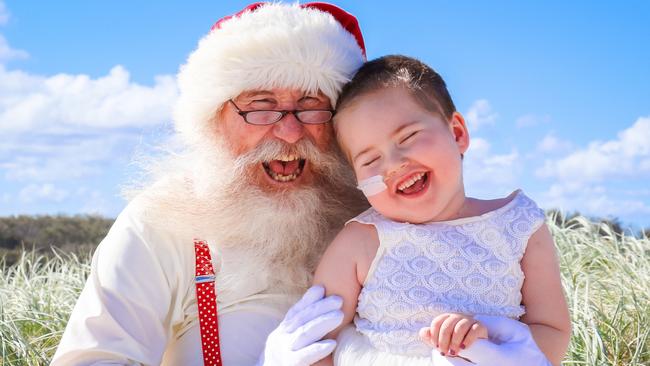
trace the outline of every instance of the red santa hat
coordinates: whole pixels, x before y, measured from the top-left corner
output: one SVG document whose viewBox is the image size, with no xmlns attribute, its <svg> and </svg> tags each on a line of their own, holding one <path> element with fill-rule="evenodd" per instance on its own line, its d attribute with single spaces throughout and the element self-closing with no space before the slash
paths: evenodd
<svg viewBox="0 0 650 366">
<path fill-rule="evenodd" d="M 365 60 L 365 48 L 361 32 L 355 17 L 334 5 L 323 3 L 293 4 L 271 3 L 254 3 L 236 14 L 219 20 L 208 34 L 200 40 L 197 48 L 181 68 L 178 77 L 180 95 L 174 110 L 174 119 L 177 131 L 190 143 L 197 143 L 210 132 L 210 124 L 215 122 L 216 112 L 228 100 L 247 90 L 278 88 L 293 88 L 311 92 L 320 91 L 326 95 L 334 105 L 343 84 L 348 81 Z"/>
</svg>

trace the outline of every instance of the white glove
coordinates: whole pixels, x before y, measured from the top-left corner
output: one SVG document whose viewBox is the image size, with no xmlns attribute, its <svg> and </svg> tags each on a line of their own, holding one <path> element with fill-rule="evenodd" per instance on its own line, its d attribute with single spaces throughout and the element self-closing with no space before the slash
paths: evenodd
<svg viewBox="0 0 650 366">
<path fill-rule="evenodd" d="M 473 362 L 469 362 L 458 357 L 443 357 L 435 348 L 431 355 L 435 365 L 469 366 L 473 365 L 484 366 L 552 366 L 535 342 L 527 325 L 516 320 L 499 316 L 478 315 L 474 318 L 479 321 L 488 329 L 489 340 L 479 339 L 466 349 L 460 351 L 459 355 Z"/>
<path fill-rule="evenodd" d="M 340 325 L 343 319 L 342 300 L 339 296 L 330 296 L 323 298 L 325 289 L 321 286 L 314 286 L 307 290 L 301 299 L 289 309 L 285 317 L 278 327 L 270 333 L 267 339 L 264 352 L 256 365 L 261 366 L 308 366 L 320 360 L 330 354 L 336 346 L 335 340 L 319 340 Z"/>
</svg>

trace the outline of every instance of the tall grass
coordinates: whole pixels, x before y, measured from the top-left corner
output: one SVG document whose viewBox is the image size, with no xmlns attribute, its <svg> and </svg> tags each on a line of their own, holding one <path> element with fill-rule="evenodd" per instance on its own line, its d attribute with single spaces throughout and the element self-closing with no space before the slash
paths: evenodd
<svg viewBox="0 0 650 366">
<path fill-rule="evenodd" d="M 72 309 L 89 273 L 90 256 L 79 257 L 74 254 L 65 254 L 55 251 L 53 256 L 38 255 L 35 251 L 24 252 L 18 262 L 10 266 L 6 265 L 4 259 L 0 260 L 0 348 L 0 366 L 21 365 L 48 365 L 64 329 Z"/>
<path fill-rule="evenodd" d="M 568 300 L 573 322 L 573 335 L 565 365 L 650 365 L 650 239 L 646 237 L 636 238 L 632 236 L 616 234 L 609 226 L 593 224 L 583 217 L 577 217 L 567 221 L 553 216 L 550 221 L 556 221 L 560 224 L 550 226 L 560 254 L 560 261 L 563 283 Z"/>
<path fill-rule="evenodd" d="M 567 221 L 555 214 L 548 221 L 558 247 L 563 280 L 573 320 L 573 337 L 564 365 L 613 365 L 650 366 L 650 239 L 618 235 L 607 226 L 595 224 L 580 216 Z M 78 257 L 74 255 L 57 253 L 52 259 L 29 252 L 24 254 L 16 264 L 9 266 L 0 261 L 0 338 L 0 366 L 19 365 L 45 365 L 49 363 L 73 306 L 89 271 L 89 256 Z"/>
</svg>

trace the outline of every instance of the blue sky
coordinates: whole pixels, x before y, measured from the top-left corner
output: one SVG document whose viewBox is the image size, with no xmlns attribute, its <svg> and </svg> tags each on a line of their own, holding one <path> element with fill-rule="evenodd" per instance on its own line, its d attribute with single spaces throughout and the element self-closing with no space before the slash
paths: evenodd
<svg viewBox="0 0 650 366">
<path fill-rule="evenodd" d="M 464 164 L 468 194 L 480 197 L 498 197 L 521 187 L 544 208 L 556 208 L 604 217 L 617 217 L 629 225 L 650 227 L 650 75 L 650 4 L 646 1 L 600 2 L 428 1 L 398 2 L 334 1 L 357 16 L 363 30 L 369 58 L 397 52 L 423 59 L 445 77 L 457 107 L 468 119 L 472 143 Z M 236 12 L 248 3 L 239 1 L 161 1 L 153 2 L 72 0 L 56 2 L 21 0 L 0 0 L 0 215 L 62 213 L 95 213 L 115 217 L 126 203 L 119 196 L 120 186 L 134 177 L 133 157 L 147 153 L 171 132 L 170 110 L 176 97 L 175 74 L 197 42 L 219 17 Z"/>
</svg>

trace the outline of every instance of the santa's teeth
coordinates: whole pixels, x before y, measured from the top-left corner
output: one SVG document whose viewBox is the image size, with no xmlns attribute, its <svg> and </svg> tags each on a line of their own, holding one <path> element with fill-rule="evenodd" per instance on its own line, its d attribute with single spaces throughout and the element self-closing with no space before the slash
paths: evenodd
<svg viewBox="0 0 650 366">
<path fill-rule="evenodd" d="M 279 161 L 284 163 L 293 161 L 295 160 L 304 161 L 305 159 L 297 155 L 293 154 L 294 155 L 283 155 L 279 156 L 276 158 L 269 161 L 265 161 L 262 163 L 268 166 L 271 162 L 272 161 Z"/>
<path fill-rule="evenodd" d="M 284 162 L 288 162 L 292 161 L 297 160 L 299 159 L 297 155 L 293 154 L 287 155 L 285 154 L 274 160 L 276 160 Z"/>
<path fill-rule="evenodd" d="M 410 178 L 410 179 L 398 186 L 398 190 L 403 191 L 403 190 L 408 188 L 414 184 L 416 182 L 421 179 L 424 175 L 424 173 L 418 173 L 418 174 Z"/>
<path fill-rule="evenodd" d="M 279 174 L 272 171 L 269 171 L 269 175 L 275 180 L 281 182 L 287 182 L 295 180 L 301 173 L 301 169 L 299 169 L 294 173 L 289 175 Z"/>
</svg>

